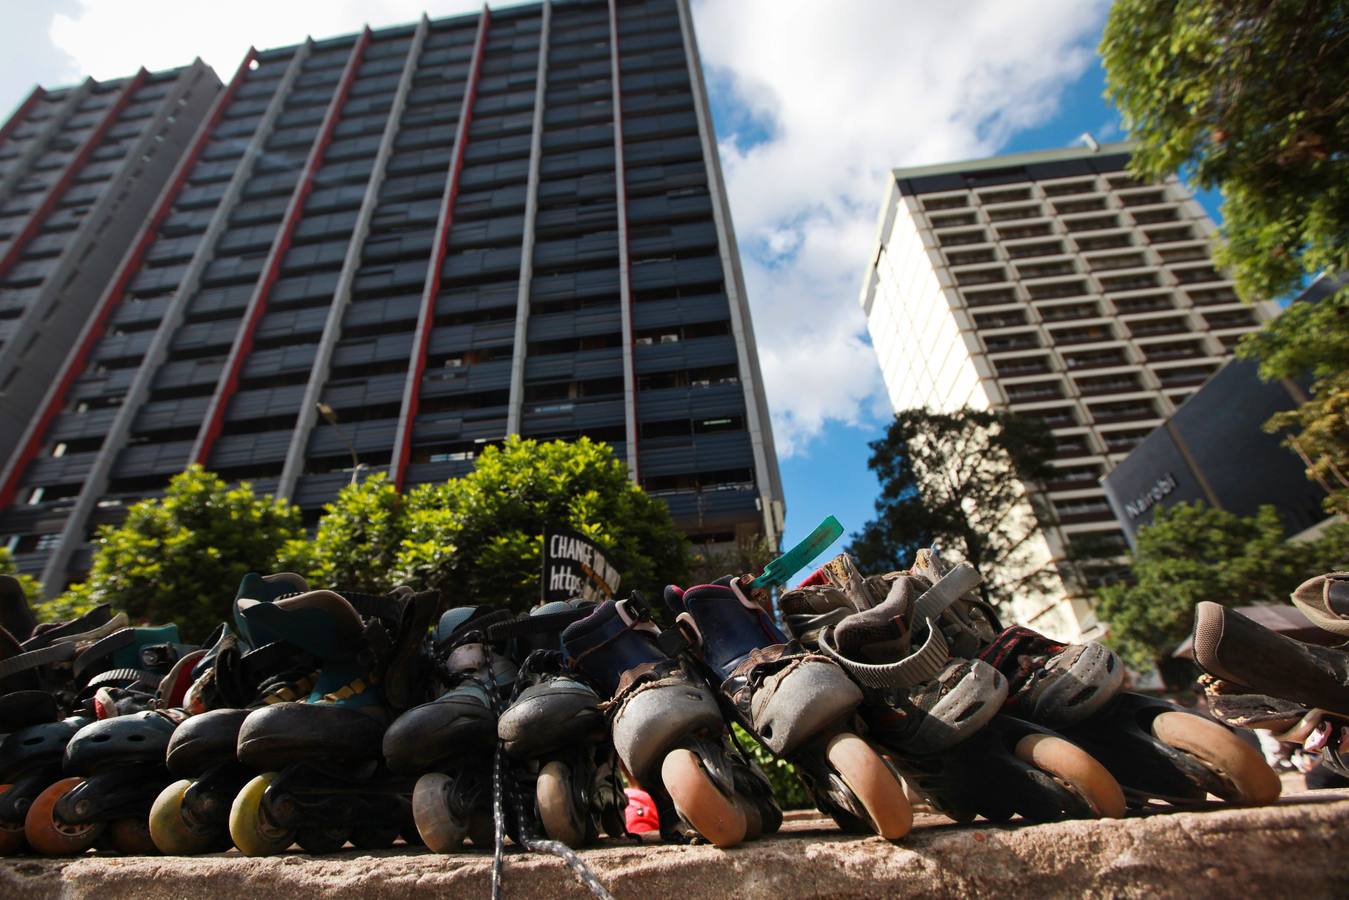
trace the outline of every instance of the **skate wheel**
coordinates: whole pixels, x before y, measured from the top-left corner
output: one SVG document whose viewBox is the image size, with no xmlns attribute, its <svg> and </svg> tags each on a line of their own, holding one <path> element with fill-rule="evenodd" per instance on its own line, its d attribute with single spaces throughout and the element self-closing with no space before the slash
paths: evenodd
<svg viewBox="0 0 1349 900">
<path fill-rule="evenodd" d="M 1074 744 L 1058 736 L 1042 734 L 1030 734 L 1020 739 L 1015 746 L 1015 755 L 1024 762 L 1046 773 L 1089 805 L 1099 818 L 1120 818 L 1124 816 L 1126 807 L 1123 791 L 1118 783 L 1096 759 Z"/>
<path fill-rule="evenodd" d="M 351 832 L 350 841 L 355 848 L 363 850 L 386 850 L 393 846 L 399 835 L 399 826 L 375 825 L 353 828 Z"/>
<path fill-rule="evenodd" d="M 157 855 L 159 851 L 154 841 L 146 819 L 138 818 L 124 818 L 111 821 L 108 830 L 108 835 L 113 849 L 125 855 Z"/>
<path fill-rule="evenodd" d="M 45 789 L 35 798 L 26 815 L 24 828 L 25 838 L 31 848 L 45 855 L 55 856 L 80 854 L 92 846 L 104 830 L 105 823 L 99 822 L 69 825 L 54 819 L 54 808 L 58 801 L 82 782 L 80 777 L 63 778 Z"/>
<path fill-rule="evenodd" d="M 475 849 L 493 850 L 495 846 L 495 822 L 491 813 L 485 814 L 475 814 L 470 818 L 468 826 L 468 838 Z"/>
<path fill-rule="evenodd" d="M 568 765 L 556 760 L 546 764 L 539 773 L 536 788 L 536 803 L 542 825 L 549 839 L 560 841 L 575 850 L 586 844 L 586 828 L 577 813 L 571 791 L 571 774 Z"/>
<path fill-rule="evenodd" d="M 449 776 L 439 773 L 430 773 L 420 777 L 415 785 L 412 802 L 413 814 L 417 832 L 428 849 L 436 853 L 450 853 L 460 849 L 467 833 L 467 823 L 458 820 L 451 812 L 448 805 L 447 790 L 451 780 Z"/>
<path fill-rule="evenodd" d="M 306 828 L 297 828 L 295 835 L 295 841 L 303 850 L 312 855 L 325 855 L 337 852 L 343 848 L 347 842 L 349 834 L 347 830 L 339 826 Z"/>
<path fill-rule="evenodd" d="M 235 798 L 231 806 L 229 817 L 229 832 L 235 846 L 246 856 L 263 856 L 281 853 L 293 843 L 295 836 L 293 831 L 277 827 L 268 818 L 262 806 L 264 795 L 268 787 L 276 778 L 276 773 L 265 773 L 250 780 Z"/>
<path fill-rule="evenodd" d="M 907 834 L 912 825 L 912 811 L 902 785 L 882 759 L 863 739 L 854 734 L 845 732 L 830 739 L 825 755 L 831 765 L 864 807 L 874 831 L 887 840 L 896 840 Z"/>
<path fill-rule="evenodd" d="M 732 847 L 744 840 L 748 826 L 743 811 L 713 783 L 703 768 L 698 756 L 690 750 L 679 748 L 667 754 L 662 764 L 661 779 L 679 814 L 708 841 L 718 848 Z"/>
<path fill-rule="evenodd" d="M 0 856 L 12 855 L 26 846 L 23 823 L 0 822 Z M 6 793 L 13 788 L 11 784 L 0 785 L 0 794 Z"/>
<path fill-rule="evenodd" d="M 1281 794 L 1281 781 L 1257 749 L 1248 745 L 1221 724 L 1190 713 L 1174 711 L 1160 713 L 1152 722 L 1152 733 L 1160 741 L 1195 758 L 1200 764 L 1213 772 L 1231 789 L 1222 798 L 1234 802 L 1263 805 L 1273 802 Z"/>
<path fill-rule="evenodd" d="M 181 856 L 195 855 L 211 851 L 219 845 L 221 836 L 209 830 L 194 826 L 184 818 L 182 806 L 185 793 L 192 784 L 191 779 L 182 779 L 167 786 L 156 798 L 149 814 L 149 832 L 155 845 L 162 854 Z"/>
</svg>

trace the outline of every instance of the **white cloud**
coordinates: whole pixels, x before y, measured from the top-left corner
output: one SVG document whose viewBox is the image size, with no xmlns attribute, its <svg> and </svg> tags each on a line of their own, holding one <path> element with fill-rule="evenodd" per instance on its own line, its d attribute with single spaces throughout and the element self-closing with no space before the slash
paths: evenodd
<svg viewBox="0 0 1349 900">
<path fill-rule="evenodd" d="M 871 418 L 880 407 L 880 375 L 856 300 L 889 168 L 975 157 L 995 153 L 1017 131 L 1044 122 L 1055 113 L 1060 93 L 1090 65 L 1108 0 L 1039 0 L 1033 3 L 984 0 L 938 4 L 884 0 L 821 3 L 808 0 L 719 0 L 696 5 L 697 37 L 711 84 L 742 107 L 728 125 L 738 133 L 721 135 L 721 153 L 746 275 L 779 454 L 800 453 L 829 422 L 854 423 Z"/>
</svg>

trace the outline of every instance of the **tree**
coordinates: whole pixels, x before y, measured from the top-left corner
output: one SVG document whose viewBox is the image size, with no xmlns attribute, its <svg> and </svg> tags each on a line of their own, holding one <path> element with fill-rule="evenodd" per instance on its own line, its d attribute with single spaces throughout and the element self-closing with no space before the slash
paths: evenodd
<svg viewBox="0 0 1349 900">
<path fill-rule="evenodd" d="M 1034 538 L 1050 517 L 1036 496 L 1026 491 L 1049 475 L 1053 438 L 1041 421 L 1008 413 L 962 409 L 948 413 L 913 408 L 897 414 L 885 437 L 870 444 L 872 452 L 868 464 L 882 483 L 874 518 L 852 537 L 849 549 L 864 571 L 880 572 L 907 569 L 917 549 L 937 543 L 949 558 L 967 560 L 984 575 L 985 597 L 997 603 L 1018 592 L 1043 589 L 1056 574 L 1035 558 Z"/>
<path fill-rule="evenodd" d="M 1140 176 L 1159 177 L 1187 169 L 1201 187 L 1222 189 L 1224 227 L 1217 261 L 1233 269 L 1238 290 L 1248 301 L 1283 297 L 1320 271 L 1333 275 L 1349 271 L 1349 79 L 1349 9 L 1343 1 L 1311 4 L 1284 0 L 1118 0 L 1112 7 L 1101 48 L 1107 75 L 1107 94 L 1119 107 L 1131 136 L 1139 141 L 1131 166 Z M 1349 429 L 1333 416 L 1343 407 L 1344 377 L 1332 384 L 1325 381 L 1349 369 L 1349 289 L 1343 287 L 1318 302 L 1297 304 L 1240 343 L 1238 354 L 1261 361 L 1261 375 L 1268 379 L 1315 375 L 1315 401 L 1270 426 L 1291 430 L 1287 443 L 1307 461 L 1310 477 L 1324 479 L 1349 456 Z M 1349 491 L 1336 479 L 1328 507 L 1335 512 L 1349 507 Z"/>
<path fill-rule="evenodd" d="M 1169 655 L 1192 631 L 1194 605 L 1205 600 L 1231 606 L 1286 602 L 1292 590 L 1308 578 L 1349 565 L 1349 525 L 1332 524 L 1318 540 L 1287 542 L 1283 525 L 1273 506 L 1262 506 L 1255 516 L 1245 517 L 1195 503 L 1158 508 L 1152 523 L 1140 529 L 1131 562 L 1132 583 L 1119 583 L 1099 588 L 1097 613 L 1110 624 L 1110 642 L 1131 666 L 1147 670 Z"/>
<path fill-rule="evenodd" d="M 100 527 L 88 580 L 72 586 L 57 602 L 76 609 L 104 602 L 126 612 L 134 622 L 177 623 L 185 640 L 202 640 L 216 624 L 229 618 L 235 586 L 247 571 L 275 571 L 283 546 L 304 536 L 299 509 L 269 495 L 256 496 L 247 481 L 233 488 L 217 476 L 195 465 L 173 478 L 162 498 L 144 500 L 130 507 L 122 525 Z"/>
<path fill-rule="evenodd" d="M 392 575 L 407 528 L 402 498 L 384 472 L 377 472 L 360 482 L 343 487 L 334 501 L 326 504 L 313 539 L 304 537 L 287 542 L 278 566 L 303 574 L 313 585 L 356 589 L 374 593 L 385 593 L 397 584 Z"/>
<path fill-rule="evenodd" d="M 674 525 L 664 504 L 648 496 L 628 478 L 626 467 L 614 457 L 610 446 L 585 439 L 542 443 L 512 435 L 501 444 L 485 448 L 469 474 L 439 485 L 419 486 L 406 497 L 406 532 L 394 571 L 396 579 L 438 588 L 453 602 L 499 604 L 524 611 L 538 601 L 543 529 L 547 526 L 573 529 L 593 540 L 623 577 L 622 591 L 635 588 L 656 594 L 666 583 L 682 581 L 688 572 L 688 542 Z"/>
</svg>

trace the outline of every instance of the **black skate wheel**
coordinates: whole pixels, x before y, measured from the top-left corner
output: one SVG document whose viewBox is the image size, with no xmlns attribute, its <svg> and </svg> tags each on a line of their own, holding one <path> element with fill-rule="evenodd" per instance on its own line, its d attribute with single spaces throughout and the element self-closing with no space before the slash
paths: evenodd
<svg viewBox="0 0 1349 900">
<path fill-rule="evenodd" d="M 844 732 L 831 739 L 827 745 L 826 756 L 830 765 L 838 774 L 865 809 L 873 831 L 887 840 L 897 840 L 907 834 L 912 825 L 912 810 L 902 785 L 891 769 L 866 741 L 852 733 Z"/>
<path fill-rule="evenodd" d="M 724 849 L 737 845 L 744 840 L 748 827 L 743 811 L 712 782 L 696 753 L 679 747 L 666 755 L 661 767 L 661 780 L 671 798 L 680 817 L 690 824 L 701 836 L 717 847 Z"/>
<path fill-rule="evenodd" d="M 24 836 L 24 828 L 22 823 L 0 822 L 0 856 L 14 855 L 23 849 L 26 845 L 26 840 Z M 9 784 L 0 785 L 0 794 L 8 792 L 13 786 Z"/>
<path fill-rule="evenodd" d="M 398 825 L 387 826 L 373 825 L 353 828 L 349 839 L 354 847 L 361 850 L 386 850 L 392 847 L 398 838 L 400 829 Z"/>
<path fill-rule="evenodd" d="M 1221 799 L 1239 803 L 1261 805 L 1274 802 L 1281 794 L 1281 781 L 1259 751 L 1244 742 L 1223 725 L 1193 714 L 1179 711 L 1168 711 L 1160 714 L 1152 721 L 1151 732 L 1161 742 L 1192 757 L 1220 778 L 1226 788 Z"/>
<path fill-rule="evenodd" d="M 235 798 L 231 806 L 229 821 L 230 836 L 237 848 L 246 856 L 263 856 L 279 854 L 288 848 L 296 839 L 293 831 L 280 828 L 271 822 L 261 805 L 268 787 L 276 777 L 276 773 L 265 773 L 250 780 Z"/>
<path fill-rule="evenodd" d="M 460 850 L 467 832 L 467 823 L 456 818 L 449 809 L 447 789 L 451 780 L 449 776 L 439 773 L 430 773 L 419 778 L 414 788 L 412 806 L 417 831 L 428 850 L 437 853 L 450 853 Z"/>
<path fill-rule="evenodd" d="M 149 814 L 149 831 L 155 845 L 162 854 L 181 856 L 197 855 L 218 849 L 223 836 L 210 829 L 196 827 L 184 817 L 182 804 L 186 792 L 192 784 L 191 779 L 182 779 L 167 786 L 156 798 Z"/>
<path fill-rule="evenodd" d="M 1126 805 L 1122 788 L 1099 761 L 1074 744 L 1058 736 L 1039 733 L 1027 735 L 1017 742 L 1014 754 L 1024 762 L 1044 772 L 1087 804 L 1099 818 L 1121 818 L 1125 815 Z"/>
<path fill-rule="evenodd" d="M 99 822 L 70 825 L 56 819 L 54 808 L 60 799 L 83 782 L 78 776 L 59 780 L 43 791 L 35 798 L 26 815 L 24 831 L 26 840 L 30 847 L 41 854 L 52 856 L 65 856 L 81 854 L 92 847 L 104 830 L 106 823 Z"/>
<path fill-rule="evenodd" d="M 549 839 L 559 841 L 574 849 L 582 848 L 586 843 L 586 827 L 581 815 L 576 808 L 571 788 L 571 771 L 565 763 L 555 760 L 546 764 L 539 773 L 536 788 L 536 802 L 540 820 Z"/>
<path fill-rule="evenodd" d="M 296 830 L 295 841 L 303 850 L 312 855 L 325 855 L 337 852 L 343 848 L 347 842 L 349 835 L 347 829 L 337 826 L 312 828 L 300 828 Z"/>
</svg>

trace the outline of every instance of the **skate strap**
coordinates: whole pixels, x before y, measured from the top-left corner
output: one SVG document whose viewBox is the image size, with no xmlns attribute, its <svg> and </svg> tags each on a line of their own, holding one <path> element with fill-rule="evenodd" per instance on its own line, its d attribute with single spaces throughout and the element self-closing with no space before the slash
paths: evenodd
<svg viewBox="0 0 1349 900">
<path fill-rule="evenodd" d="M 820 633 L 819 646 L 823 653 L 836 661 L 858 681 L 866 687 L 883 690 L 910 688 L 937 677 L 945 668 L 949 658 L 949 648 L 941 632 L 929 622 L 928 637 L 921 649 L 903 659 L 892 663 L 871 664 L 855 661 L 841 654 L 833 645 L 833 627 L 826 628 Z"/>
<path fill-rule="evenodd" d="M 94 676 L 86 685 L 86 689 L 112 685 L 122 687 L 128 687 L 137 683 L 143 683 L 147 685 L 157 685 L 161 680 L 163 676 L 152 672 L 131 668 L 118 668 L 106 671 Z"/>
<path fill-rule="evenodd" d="M 553 613 L 524 616 L 509 621 L 492 624 L 487 629 L 486 639 L 493 642 L 535 635 L 559 633 L 569 625 L 588 616 L 594 611 L 591 607 L 582 609 L 570 609 Z"/>
<path fill-rule="evenodd" d="M 26 641 L 24 645 L 39 649 L 44 646 L 66 644 L 72 645 L 93 643 L 129 626 L 129 619 L 126 613 L 119 613 L 111 618 L 105 617 L 97 626 L 85 627 L 87 616 L 54 630 L 43 632 Z M 108 611 L 108 607 L 99 607 L 99 610 Z"/>
<path fill-rule="evenodd" d="M 44 665 L 71 660 L 77 655 L 75 644 L 61 643 L 39 649 L 21 653 L 0 661 L 0 680 Z"/>
<path fill-rule="evenodd" d="M 939 579 L 916 600 L 914 610 L 914 621 L 933 623 L 940 619 L 942 613 L 957 600 L 974 590 L 982 581 L 982 577 L 974 567 L 967 563 L 962 562 Z"/>
</svg>

